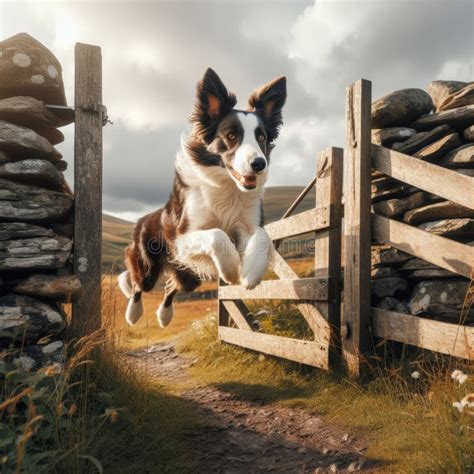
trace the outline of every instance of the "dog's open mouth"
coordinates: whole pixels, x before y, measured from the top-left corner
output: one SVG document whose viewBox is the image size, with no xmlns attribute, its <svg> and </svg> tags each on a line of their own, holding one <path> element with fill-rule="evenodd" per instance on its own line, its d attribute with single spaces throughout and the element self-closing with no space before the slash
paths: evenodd
<svg viewBox="0 0 474 474">
<path fill-rule="evenodd" d="M 244 176 L 237 172 L 233 167 L 229 166 L 228 168 L 235 179 L 240 182 L 240 184 L 248 190 L 255 189 L 257 185 L 257 177 L 254 175 Z"/>
</svg>

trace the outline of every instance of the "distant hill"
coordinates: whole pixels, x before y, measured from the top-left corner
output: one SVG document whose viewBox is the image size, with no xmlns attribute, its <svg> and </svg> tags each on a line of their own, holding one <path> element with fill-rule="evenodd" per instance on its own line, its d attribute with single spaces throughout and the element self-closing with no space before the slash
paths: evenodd
<svg viewBox="0 0 474 474">
<path fill-rule="evenodd" d="M 133 223 L 105 214 L 103 214 L 102 224 L 103 228 L 102 234 L 103 238 L 102 243 L 102 254 L 103 252 L 102 263 L 103 271 L 119 271 L 123 269 L 124 250 L 130 241 Z"/>
<path fill-rule="evenodd" d="M 117 272 L 123 270 L 123 266 L 124 250 L 130 241 L 133 224 L 134 223 L 105 214 L 103 216 L 103 271 L 107 272 L 111 270 Z M 298 186 L 279 186 L 266 188 L 264 199 L 264 205 L 265 223 L 272 222 L 279 219 L 299 194 L 303 188 Z M 296 212 L 300 212 L 314 207 L 315 197 L 314 188 L 298 207 Z M 301 253 L 295 245 L 295 249 L 287 252 L 295 256 Z"/>
</svg>

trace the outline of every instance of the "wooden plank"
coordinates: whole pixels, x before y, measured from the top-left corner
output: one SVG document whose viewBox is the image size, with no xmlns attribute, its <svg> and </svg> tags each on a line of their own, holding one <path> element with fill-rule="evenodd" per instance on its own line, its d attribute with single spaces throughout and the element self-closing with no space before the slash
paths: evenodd
<svg viewBox="0 0 474 474">
<path fill-rule="evenodd" d="M 378 308 L 372 308 L 372 326 L 374 335 L 386 339 L 392 340 L 465 359 L 474 360 L 474 328 L 432 320 L 415 316 L 385 310 Z"/>
<path fill-rule="evenodd" d="M 372 231 L 374 239 L 380 242 L 386 243 L 398 249 L 463 276 L 470 279 L 474 266 L 474 247 L 460 243 L 389 218 L 372 213 Z"/>
<path fill-rule="evenodd" d="M 315 339 L 321 344 L 329 344 L 331 331 L 330 325 L 322 313 L 324 302 L 294 302 L 297 308 L 305 319 L 313 332 Z M 272 260 L 272 269 L 281 280 L 290 280 L 300 278 L 283 258 L 279 253 L 275 251 Z"/>
<path fill-rule="evenodd" d="M 241 286 L 235 285 L 223 286 L 219 287 L 219 299 L 277 299 L 300 300 L 312 300 L 327 301 L 330 296 L 329 283 L 330 279 L 326 277 L 321 277 L 317 278 L 305 278 L 290 280 L 267 280 L 263 281 L 254 289 L 248 290 Z"/>
<path fill-rule="evenodd" d="M 474 209 L 474 178 L 440 166 L 376 145 L 372 145 L 372 165 L 375 169 L 396 179 L 472 209 Z"/>
<path fill-rule="evenodd" d="M 342 348 L 343 358 L 351 375 L 358 375 L 360 371 L 361 356 L 370 346 L 369 320 L 370 316 L 370 267 L 371 245 L 370 218 L 371 196 L 371 85 L 370 81 L 362 79 L 352 84 L 347 90 L 346 99 L 346 147 L 344 153 L 344 170 L 345 226 L 344 241 L 345 245 L 344 298 L 344 309 L 341 324 Z"/>
<path fill-rule="evenodd" d="M 219 327 L 218 333 L 220 340 L 226 342 L 274 356 L 279 357 L 312 366 L 327 369 L 328 356 L 327 355 L 328 347 L 313 341 L 306 341 L 254 332 L 244 331 L 237 329 L 225 327 Z"/>
<path fill-rule="evenodd" d="M 229 300 L 221 302 L 228 313 L 239 329 L 249 331 L 253 331 L 251 323 L 247 317 L 249 310 L 242 301 L 238 300 L 234 301 Z"/>
<path fill-rule="evenodd" d="M 327 229 L 330 225 L 330 207 L 327 206 L 317 208 L 308 210 L 287 218 L 265 225 L 265 230 L 272 240 L 276 240 L 299 235 L 318 230 Z"/>
<path fill-rule="evenodd" d="M 75 207 L 74 222 L 74 272 L 80 279 L 83 289 L 83 296 L 73 304 L 73 330 L 76 335 L 88 334 L 101 327 L 101 256 L 102 234 L 102 114 L 99 107 L 96 111 L 85 110 L 102 104 L 102 70 L 101 49 L 96 46 L 77 43 L 75 49 L 75 104 L 76 108 L 75 119 L 74 176 Z"/>
<path fill-rule="evenodd" d="M 319 177 L 316 188 L 316 202 L 320 206 L 331 208 L 330 228 L 315 233 L 315 277 L 326 275 L 330 277 L 332 286 L 331 293 L 333 297 L 331 301 L 319 303 L 318 308 L 329 324 L 330 330 L 328 337 L 332 349 L 340 346 L 339 336 L 340 332 L 340 293 L 341 259 L 342 190 L 343 170 L 343 150 L 339 148 L 329 148 L 319 154 L 318 164 L 325 164 L 324 171 L 316 173 Z M 335 355 L 335 351 L 331 351 L 331 355 Z"/>
</svg>

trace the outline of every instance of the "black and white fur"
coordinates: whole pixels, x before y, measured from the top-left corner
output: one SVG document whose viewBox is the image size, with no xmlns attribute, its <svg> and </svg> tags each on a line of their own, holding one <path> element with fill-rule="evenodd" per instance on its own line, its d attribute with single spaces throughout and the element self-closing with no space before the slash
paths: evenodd
<svg viewBox="0 0 474 474">
<path fill-rule="evenodd" d="M 164 301 L 157 310 L 158 323 L 164 328 L 173 318 L 173 298 L 177 291 L 194 291 L 203 280 L 217 277 L 230 284 L 240 284 L 250 289 L 258 285 L 266 272 L 274 246 L 263 228 L 262 198 L 270 161 L 270 154 L 282 123 L 282 108 L 286 99 L 286 78 L 280 77 L 254 91 L 249 98 L 247 110 L 236 110 L 236 96 L 228 91 L 217 74 L 209 68 L 197 86 L 196 100 L 191 120 L 193 127 L 188 137 L 182 139 L 180 150 L 177 155 L 174 186 L 166 206 L 140 219 L 134 227 L 132 243 L 126 249 L 126 271 L 119 276 L 119 286 L 129 300 L 126 317 L 129 324 L 134 325 L 143 314 L 142 292 L 151 291 L 163 278 L 166 282 Z"/>
</svg>

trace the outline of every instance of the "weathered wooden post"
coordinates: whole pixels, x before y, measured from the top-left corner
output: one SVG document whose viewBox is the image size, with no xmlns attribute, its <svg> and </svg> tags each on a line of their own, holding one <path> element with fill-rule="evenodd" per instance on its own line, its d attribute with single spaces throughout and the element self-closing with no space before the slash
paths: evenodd
<svg viewBox="0 0 474 474">
<path fill-rule="evenodd" d="M 344 263 L 344 289 L 343 310 L 341 322 L 342 355 L 350 374 L 355 376 L 359 374 L 362 357 L 369 347 L 370 341 L 370 279 L 371 257 L 371 91 L 371 82 L 361 79 L 346 89 L 346 146 L 344 156 L 344 242 L 345 246 Z"/>
<path fill-rule="evenodd" d="M 342 188 L 343 182 L 343 149 L 331 147 L 325 150 L 319 154 L 318 163 L 316 191 L 316 208 L 328 208 L 329 212 L 330 227 L 325 230 L 321 230 L 315 233 L 315 277 L 326 276 L 330 277 L 331 299 L 327 302 L 316 302 L 316 307 L 329 324 L 329 342 L 331 349 L 335 349 L 339 339 L 340 315 L 340 289 L 341 255 Z M 321 334 L 315 334 L 317 339 Z M 329 354 L 330 358 L 334 351 Z"/>
<path fill-rule="evenodd" d="M 78 43 L 75 47 L 75 128 L 74 173 L 75 209 L 74 220 L 74 271 L 81 281 L 84 290 L 83 295 L 73 306 L 73 332 L 78 336 L 87 334 L 101 327 L 101 256 L 102 234 L 102 134 L 103 120 L 102 97 L 102 64 L 100 47 Z"/>
</svg>

